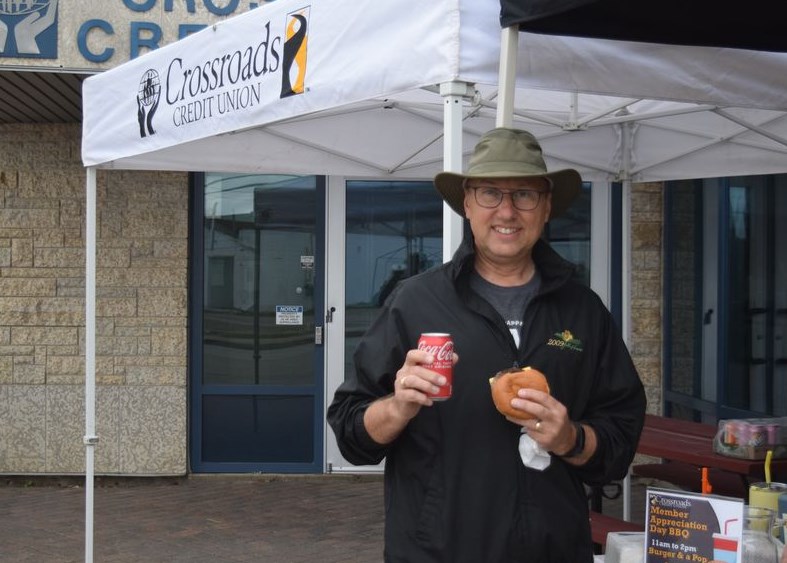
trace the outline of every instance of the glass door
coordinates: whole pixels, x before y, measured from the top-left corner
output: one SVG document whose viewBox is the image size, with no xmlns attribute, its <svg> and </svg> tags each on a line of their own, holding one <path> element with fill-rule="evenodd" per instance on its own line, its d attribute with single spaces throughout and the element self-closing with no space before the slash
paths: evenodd
<svg viewBox="0 0 787 563">
<path fill-rule="evenodd" d="M 442 200 L 430 181 L 369 181 L 332 178 L 329 202 L 330 216 L 339 218 L 333 228 L 329 224 L 328 267 L 329 291 L 328 314 L 334 321 L 327 324 L 328 383 L 327 402 L 331 401 L 336 388 L 353 373 L 353 352 L 360 338 L 377 314 L 396 283 L 442 262 Z M 381 466 L 356 467 L 349 464 L 340 454 L 331 430 L 326 435 L 327 464 L 329 471 L 379 471 Z"/>
<path fill-rule="evenodd" d="M 714 422 L 721 418 L 787 414 L 787 365 L 785 342 L 787 327 L 787 293 L 782 282 L 787 272 L 787 246 L 781 243 L 787 233 L 787 175 L 711 179 L 687 182 L 671 182 L 667 188 L 665 232 L 668 270 L 665 274 L 665 336 L 667 345 L 665 367 L 665 413 L 669 416 Z"/>
<path fill-rule="evenodd" d="M 195 252 L 194 270 L 202 273 L 201 281 L 193 277 L 193 294 L 201 297 L 192 309 L 192 468 L 196 472 L 322 472 L 323 456 L 322 278 L 324 191 L 322 179 L 311 176 L 205 174 L 195 215 L 201 224 L 194 229 Z"/>
<path fill-rule="evenodd" d="M 349 376 L 354 370 L 352 354 L 360 338 L 376 316 L 388 296 L 398 282 L 442 263 L 442 202 L 431 182 L 348 181 L 347 186 L 345 313 L 345 375 Z"/>
<path fill-rule="evenodd" d="M 726 330 L 726 361 L 728 372 L 724 388 L 723 404 L 747 413 L 773 415 L 786 415 L 783 348 L 785 303 L 783 284 L 787 254 L 783 240 L 786 213 L 784 191 L 784 176 L 752 176 L 732 179 L 727 191 L 728 215 L 726 238 L 729 248 L 727 269 L 730 310 Z"/>
</svg>

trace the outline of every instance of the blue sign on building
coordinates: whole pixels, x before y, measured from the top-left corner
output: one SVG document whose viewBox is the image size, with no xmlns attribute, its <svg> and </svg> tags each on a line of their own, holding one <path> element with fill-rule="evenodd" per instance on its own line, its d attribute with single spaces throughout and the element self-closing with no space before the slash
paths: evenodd
<svg viewBox="0 0 787 563">
<path fill-rule="evenodd" d="M 29 58 L 40 58 L 53 59 L 57 58 L 58 7 L 58 0 L 0 0 L 0 57 Z"/>
</svg>

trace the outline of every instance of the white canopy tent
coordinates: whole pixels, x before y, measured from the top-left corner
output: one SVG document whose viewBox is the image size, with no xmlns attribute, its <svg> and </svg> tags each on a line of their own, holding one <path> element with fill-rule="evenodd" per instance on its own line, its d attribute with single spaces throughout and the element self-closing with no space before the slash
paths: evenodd
<svg viewBox="0 0 787 563">
<path fill-rule="evenodd" d="M 96 169 L 147 169 L 319 174 L 395 178 L 430 178 L 440 170 L 461 170 L 462 161 L 482 133 L 501 122 L 530 130 L 541 140 L 549 168 L 574 167 L 590 182 L 639 181 L 787 172 L 787 55 L 734 49 L 675 46 L 525 34 L 505 44 L 517 52 L 505 76 L 516 77 L 497 111 L 501 37 L 499 0 L 450 0 L 381 2 L 370 0 L 276 0 L 84 81 L 83 162 L 87 168 L 86 283 L 86 560 L 92 561 L 93 470 L 95 437 L 95 331 Z M 448 256 L 459 243 L 462 221 L 445 206 L 444 254 Z"/>
<path fill-rule="evenodd" d="M 500 47 L 497 1 L 438 0 L 426 6 L 407 0 L 391 4 L 319 0 L 306 8 L 308 48 L 303 61 L 304 93 L 281 97 L 285 33 L 288 18 L 303 4 L 278 0 L 87 80 L 84 87 L 85 105 L 83 156 L 85 165 L 106 168 L 187 170 L 213 170 L 315 172 L 426 178 L 442 167 L 439 143 L 433 143 L 443 133 L 444 109 L 439 85 L 455 84 L 456 93 L 468 95 L 464 108 L 465 128 L 477 134 L 493 125 Z M 632 115 L 616 122 L 656 123 L 653 119 L 669 113 L 680 117 L 666 122 L 692 136 L 666 152 L 662 147 L 657 158 L 697 149 L 698 139 L 715 140 L 715 150 L 731 137 L 744 143 L 754 137 L 755 148 L 784 145 L 753 134 L 740 135 L 742 126 L 719 116 L 722 112 L 778 133 L 784 130 L 771 122 L 787 108 L 784 72 L 786 54 L 713 48 L 675 46 L 522 34 L 519 46 L 514 120 L 525 126 L 534 117 L 558 131 L 596 130 L 623 107 Z M 615 177 L 607 148 L 581 142 L 581 135 L 564 134 L 548 144 L 551 156 L 590 162 L 606 169 L 593 177 Z M 725 172 L 716 168 L 728 160 L 725 155 L 708 165 L 710 157 L 685 166 L 639 170 L 641 180 L 683 177 L 688 173 Z M 140 137 L 138 94 L 143 93 L 149 70 L 154 78 L 147 88 L 160 99 L 150 121 L 156 132 Z M 546 89 L 566 92 L 560 98 Z M 771 159 L 766 155 L 752 169 Z"/>
</svg>

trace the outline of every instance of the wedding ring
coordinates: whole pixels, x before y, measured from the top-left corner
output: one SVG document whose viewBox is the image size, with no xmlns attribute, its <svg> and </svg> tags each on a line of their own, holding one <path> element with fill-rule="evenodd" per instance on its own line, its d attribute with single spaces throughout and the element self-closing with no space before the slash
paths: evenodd
<svg viewBox="0 0 787 563">
<path fill-rule="evenodd" d="M 535 429 L 536 431 L 540 431 L 541 427 L 541 422 L 542 421 L 538 420 L 535 425 Z"/>
</svg>

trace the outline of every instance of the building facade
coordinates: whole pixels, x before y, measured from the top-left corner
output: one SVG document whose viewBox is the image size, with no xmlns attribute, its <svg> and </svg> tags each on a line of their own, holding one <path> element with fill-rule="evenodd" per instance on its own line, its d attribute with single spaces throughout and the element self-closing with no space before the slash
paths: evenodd
<svg viewBox="0 0 787 563">
<path fill-rule="evenodd" d="M 0 180 L 4 197 L 0 218 L 0 285 L 3 289 L 0 299 L 0 472 L 10 474 L 72 474 L 84 471 L 84 309 L 85 218 L 84 171 L 79 157 L 80 129 L 77 124 L 15 124 L 0 124 Z M 190 374 L 189 331 L 198 331 L 190 317 L 190 246 L 189 175 L 181 173 L 123 171 L 98 171 L 97 334 L 97 474 L 147 475 L 182 475 L 194 469 L 189 446 L 194 440 L 193 378 Z M 635 185 L 631 204 L 637 214 L 634 224 L 632 258 L 632 352 L 647 389 L 651 409 L 660 404 L 661 310 L 661 185 Z M 384 282 L 380 277 L 373 287 L 357 289 L 362 296 L 376 291 Z M 364 309 L 356 323 L 366 323 L 372 309 Z M 439 259 L 439 244 L 432 244 L 431 260 Z M 362 303 L 369 299 L 347 295 L 348 301 Z M 352 347 L 347 343 L 343 363 L 348 363 Z M 327 452 L 317 465 L 327 470 Z M 350 326 L 345 329 L 348 343 L 353 338 Z M 248 298 L 239 301 L 238 308 L 248 307 Z"/>
<path fill-rule="evenodd" d="M 332 392 L 351 370 L 351 348 L 394 283 L 441 261 L 442 204 L 427 177 L 415 183 L 343 178 L 98 170 L 96 473 L 120 475 L 182 475 L 191 472 L 314 472 L 354 470 L 341 457 L 323 420 Z M 85 172 L 80 158 L 81 80 L 258 4 L 239 0 L 135 0 L 78 2 L 0 0 L 0 21 L 8 30 L 0 59 L 0 235 L 0 474 L 66 475 L 84 473 L 85 397 Z M 621 319 L 625 308 L 628 344 L 647 391 L 649 411 L 709 421 L 732 414 L 787 415 L 787 407 L 774 397 L 787 397 L 783 357 L 785 298 L 777 282 L 787 269 L 787 255 L 778 244 L 787 205 L 780 193 L 783 176 L 631 185 L 630 190 L 630 256 L 622 260 L 621 186 L 588 184 L 571 222 L 550 224 L 548 237 L 563 254 L 580 265 L 580 273 Z M 725 372 L 718 366 L 734 356 L 736 369 Z M 727 298 L 736 291 L 747 298 L 732 306 Z"/>
</svg>

